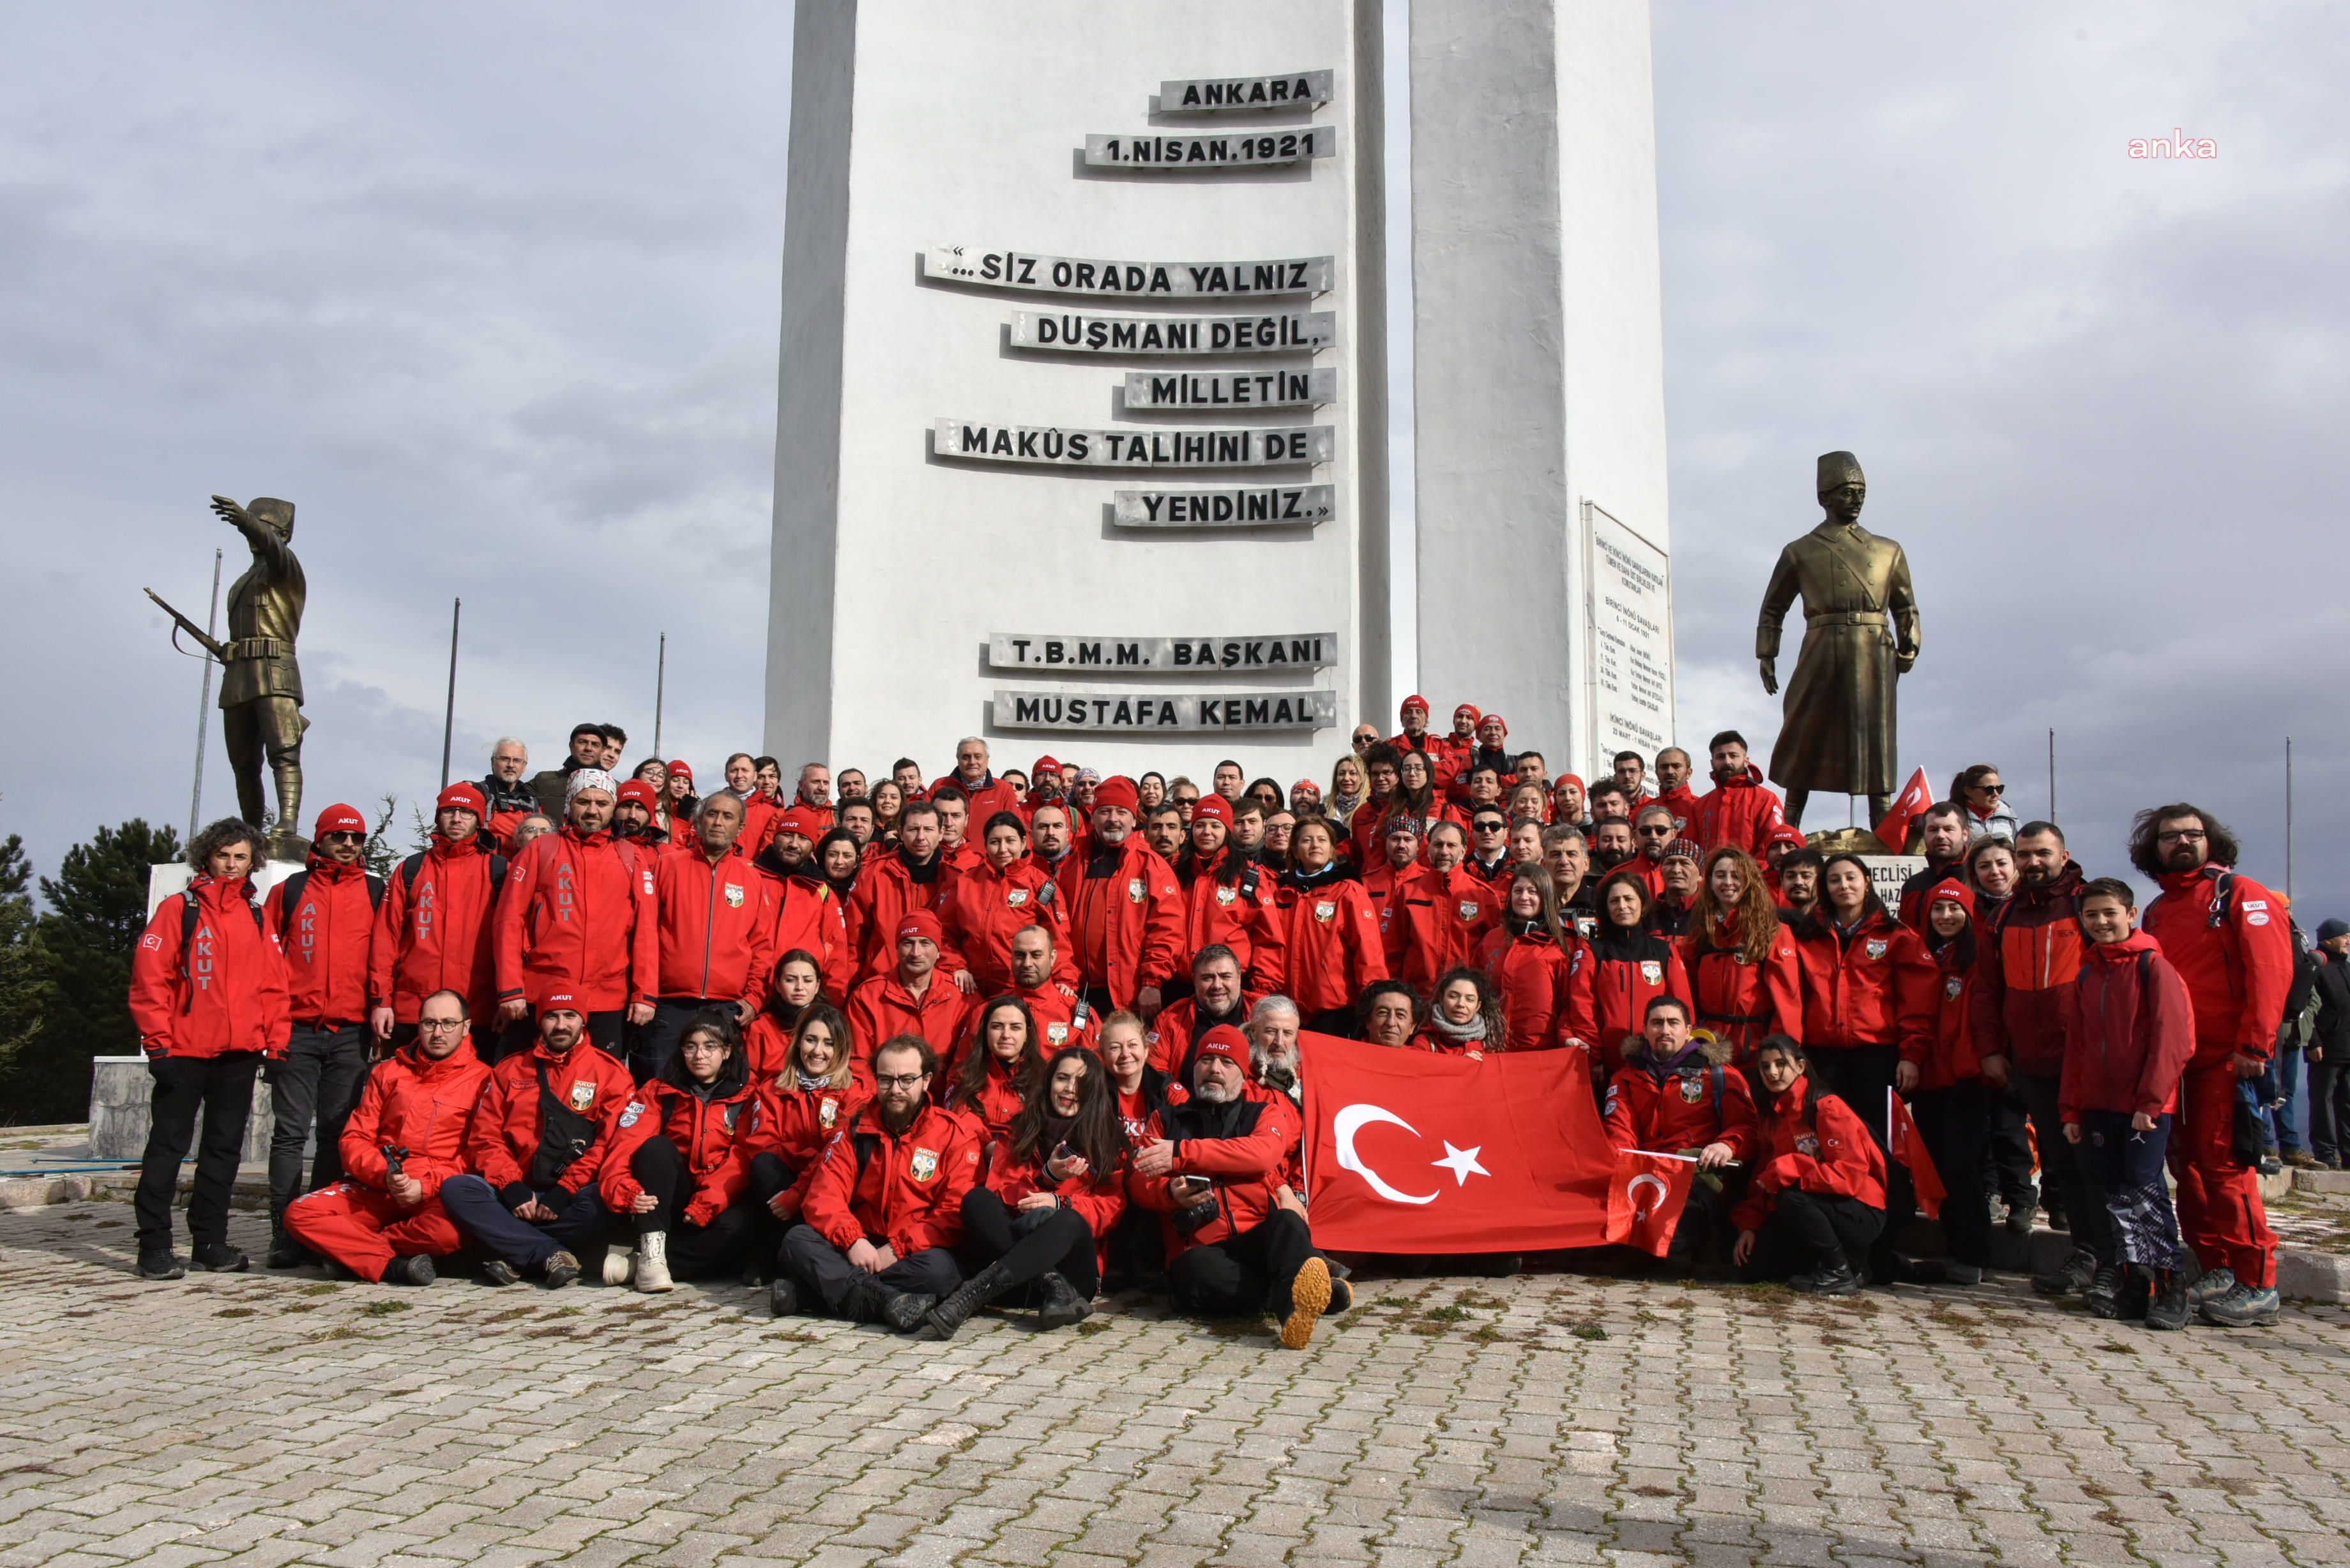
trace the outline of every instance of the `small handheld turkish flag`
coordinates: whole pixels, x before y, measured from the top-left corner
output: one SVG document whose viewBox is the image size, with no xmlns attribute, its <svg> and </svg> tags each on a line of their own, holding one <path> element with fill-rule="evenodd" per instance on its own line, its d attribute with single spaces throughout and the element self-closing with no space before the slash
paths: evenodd
<svg viewBox="0 0 2350 1568">
<path fill-rule="evenodd" d="M 1928 1218 L 1936 1219 L 1947 1191 L 1905 1103 L 1888 1087 L 1888 1147 L 1892 1157 L 1909 1170 L 1918 1205 Z"/>
<path fill-rule="evenodd" d="M 1891 804 L 1886 815 L 1876 826 L 1877 836 L 1892 854 L 1904 854 L 1910 825 L 1933 803 L 1934 798 L 1925 770 L 1921 767 L 1916 770 Z"/>
<path fill-rule="evenodd" d="M 1627 1149 L 1619 1149 L 1609 1191 L 1607 1240 L 1612 1243 L 1630 1245 L 1662 1258 L 1668 1251 L 1697 1171 L 1695 1157 Z"/>
</svg>

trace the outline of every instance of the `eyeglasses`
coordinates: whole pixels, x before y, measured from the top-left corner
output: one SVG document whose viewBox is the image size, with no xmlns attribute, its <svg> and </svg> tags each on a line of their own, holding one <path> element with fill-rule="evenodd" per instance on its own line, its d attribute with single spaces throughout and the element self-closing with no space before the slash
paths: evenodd
<svg viewBox="0 0 2350 1568">
<path fill-rule="evenodd" d="M 345 830 L 338 830 L 319 835 L 319 842 L 323 844 L 347 843 L 351 844 L 363 844 L 366 836 L 363 833 Z"/>
<path fill-rule="evenodd" d="M 878 1087 L 912 1088 L 918 1086 L 927 1078 L 928 1075 L 919 1073 L 909 1075 L 877 1075 L 875 1081 Z"/>
<path fill-rule="evenodd" d="M 459 1031 L 467 1027 L 467 1021 L 463 1018 L 452 1020 L 421 1019 L 418 1023 L 419 1032 L 444 1033 Z"/>
<path fill-rule="evenodd" d="M 2157 835 L 2158 843 L 2200 842 L 2208 839 L 2207 832 L 2199 829 L 2163 831 Z"/>
</svg>

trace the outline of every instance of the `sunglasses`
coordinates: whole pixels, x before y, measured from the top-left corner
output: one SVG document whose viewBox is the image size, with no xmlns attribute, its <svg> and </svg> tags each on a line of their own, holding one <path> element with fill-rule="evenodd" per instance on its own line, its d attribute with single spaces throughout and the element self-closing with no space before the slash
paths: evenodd
<svg viewBox="0 0 2350 1568">
<path fill-rule="evenodd" d="M 1670 826 L 1647 826 L 1637 829 L 1640 836 L 1669 837 L 1678 830 Z"/>
<path fill-rule="evenodd" d="M 1504 831 L 1508 826 L 1506 822 L 1501 819 L 1484 819 L 1472 824 L 1478 832 L 1498 832 Z"/>
<path fill-rule="evenodd" d="M 326 844 L 336 844 L 339 843 L 360 844 L 364 843 L 366 836 L 362 833 L 342 830 L 319 835 L 319 842 Z"/>
<path fill-rule="evenodd" d="M 1993 797 L 1999 797 L 2004 794 L 2004 785 L 2000 784 L 1979 784 L 1969 787 L 1974 791 Z"/>
</svg>

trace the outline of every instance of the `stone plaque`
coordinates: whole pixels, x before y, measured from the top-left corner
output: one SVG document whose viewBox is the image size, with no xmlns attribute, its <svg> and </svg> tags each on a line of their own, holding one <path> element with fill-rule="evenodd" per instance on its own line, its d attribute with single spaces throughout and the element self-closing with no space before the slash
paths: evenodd
<svg viewBox="0 0 2350 1568">
<path fill-rule="evenodd" d="M 1121 490 L 1115 493 L 1114 521 L 1121 527 L 1233 526 L 1315 524 L 1329 521 L 1335 516 L 1335 487 L 1329 484 L 1179 491 Z"/>
<path fill-rule="evenodd" d="M 1250 372 L 1208 373 L 1134 371 L 1128 374 L 1125 384 L 1125 404 L 1128 409 L 1240 409 L 1318 406 L 1336 400 L 1338 374 L 1335 369 L 1284 369 Z"/>
<path fill-rule="evenodd" d="M 993 695 L 993 721 L 1001 728 L 1090 732 L 1168 733 L 1206 732 L 1311 730 L 1336 726 L 1336 691 L 1314 690 L 1217 694 L 1097 694 L 1088 691 L 1019 691 L 998 689 Z"/>
<path fill-rule="evenodd" d="M 1336 155 L 1338 133 L 1331 127 L 1300 127 L 1248 133 L 1144 134 L 1135 135 L 1087 134 L 1084 160 L 1088 167 L 1135 168 L 1171 171 L 1189 169 L 1250 167 L 1287 165 Z"/>
<path fill-rule="evenodd" d="M 1036 312 L 1014 311 L 1011 326 L 1011 343 L 1014 348 L 1116 354 L 1198 354 L 1309 352 L 1331 346 L 1336 337 L 1336 313 L 1302 311 L 1253 317 L 1109 317 L 1071 312 Z"/>
<path fill-rule="evenodd" d="M 1092 637 L 1064 634 L 993 634 L 989 639 L 989 665 L 995 669 L 1188 672 L 1201 670 L 1323 668 L 1337 662 L 1338 637 L 1332 633 L 1218 638 L 1203 637 Z"/>
<path fill-rule="evenodd" d="M 933 422 L 933 451 L 941 456 L 1022 463 L 1087 466 L 1206 468 L 1258 466 L 1329 462 L 1336 443 L 1333 426 L 1312 426 L 1231 429 L 1101 430 L 1021 427 L 941 418 Z"/>
<path fill-rule="evenodd" d="M 1669 556 L 1617 519 L 1588 502 L 1588 617 L 1591 680 L 1592 758 L 1610 757 L 1619 750 L 1634 750 L 1648 757 L 1673 742 L 1675 729 Z"/>
<path fill-rule="evenodd" d="M 1162 81 L 1156 108 L 1159 112 L 1216 112 L 1305 107 L 1316 108 L 1332 100 L 1336 75 L 1330 68 L 1263 77 L 1204 78 Z"/>
<path fill-rule="evenodd" d="M 1316 294 L 1331 289 L 1334 264 L 1331 256 L 1238 262 L 1145 263 L 1045 255 L 963 245 L 933 245 L 924 256 L 926 276 L 1002 288 L 1063 294 L 1178 298 Z"/>
</svg>

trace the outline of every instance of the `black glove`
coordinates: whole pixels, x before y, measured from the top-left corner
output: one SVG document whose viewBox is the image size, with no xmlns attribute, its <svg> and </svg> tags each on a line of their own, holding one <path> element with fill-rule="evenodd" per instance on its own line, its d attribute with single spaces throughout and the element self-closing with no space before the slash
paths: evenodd
<svg viewBox="0 0 2350 1568">
<path fill-rule="evenodd" d="M 262 1082 L 265 1085 L 273 1085 L 278 1081 L 283 1064 L 282 1059 L 265 1057 L 260 1064 L 259 1075 Z"/>
<path fill-rule="evenodd" d="M 526 1182 L 517 1181 L 506 1185 L 499 1190 L 500 1202 L 511 1211 L 533 1201 L 536 1195 Z"/>
</svg>

